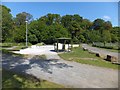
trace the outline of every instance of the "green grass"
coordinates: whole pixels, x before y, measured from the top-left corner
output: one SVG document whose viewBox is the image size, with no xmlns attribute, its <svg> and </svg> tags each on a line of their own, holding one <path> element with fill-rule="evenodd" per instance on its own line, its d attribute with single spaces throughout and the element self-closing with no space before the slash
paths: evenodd
<svg viewBox="0 0 120 90">
<path fill-rule="evenodd" d="M 11 49 L 8 50 L 10 51 L 19 51 L 19 50 L 27 48 L 26 46 L 16 46 L 15 48 Z"/>
<path fill-rule="evenodd" d="M 19 46 L 26 46 L 26 43 L 0 43 L 0 47 L 6 47 Z M 33 44 L 29 43 L 28 42 L 28 46 L 31 46 Z"/>
<path fill-rule="evenodd" d="M 98 57 L 94 54 L 92 54 L 87 51 L 83 51 L 82 48 L 78 47 L 79 48 L 74 48 L 72 52 L 64 53 L 58 55 L 65 60 L 73 61 L 78 62 L 83 64 L 87 64 L 101 67 L 110 68 L 114 69 L 118 69 L 118 66 L 120 65 L 113 64 L 110 62 L 106 61 L 101 58 Z"/>
<path fill-rule="evenodd" d="M 0 43 L 0 47 L 12 47 L 12 43 Z"/>
<path fill-rule="evenodd" d="M 45 80 L 36 79 L 35 77 L 26 75 L 27 76 L 23 75 L 17 74 L 16 73 L 5 70 L 3 70 L 2 73 L 3 74 L 2 79 L 2 87 L 5 88 L 63 88 L 63 86 L 61 85 L 56 84 L 51 82 L 49 82 Z"/>
<path fill-rule="evenodd" d="M 19 56 L 24 57 L 26 55 L 14 53 L 8 50 L 4 49 L 0 50 L 1 52 L 2 50 L 2 54 L 8 54 L 14 56 Z"/>
</svg>

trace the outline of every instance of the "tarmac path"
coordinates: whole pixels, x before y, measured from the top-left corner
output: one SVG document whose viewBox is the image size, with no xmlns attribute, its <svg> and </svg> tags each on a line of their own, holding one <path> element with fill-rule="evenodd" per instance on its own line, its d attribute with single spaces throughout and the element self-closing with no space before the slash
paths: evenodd
<svg viewBox="0 0 120 90">
<path fill-rule="evenodd" d="M 120 54 L 120 53 L 114 52 L 112 52 L 105 50 L 95 47 L 93 47 L 87 44 L 82 44 L 82 48 L 83 47 L 91 51 L 96 53 L 100 53 L 106 56 L 109 55 L 113 56 L 117 58 L 118 58 L 118 57 Z"/>
</svg>

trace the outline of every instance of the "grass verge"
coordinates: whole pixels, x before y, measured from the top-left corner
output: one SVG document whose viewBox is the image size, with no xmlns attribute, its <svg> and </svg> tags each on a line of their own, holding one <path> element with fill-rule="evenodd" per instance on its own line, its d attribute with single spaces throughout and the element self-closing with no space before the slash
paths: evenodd
<svg viewBox="0 0 120 90">
<path fill-rule="evenodd" d="M 9 51 L 19 51 L 19 50 L 27 48 L 26 46 L 17 46 L 12 49 L 9 49 Z"/>
<path fill-rule="evenodd" d="M 16 73 L 5 70 L 2 70 L 2 75 L 3 73 L 2 80 L 2 85 L 3 89 L 6 88 L 63 88 L 63 86 L 61 85 L 56 84 L 51 82 L 49 82 L 45 80 L 36 79 L 36 78 L 32 76 L 28 76 L 27 74 L 27 76 L 23 75 L 16 74 Z"/>
<path fill-rule="evenodd" d="M 2 51 L 2 54 L 7 54 L 16 56 L 20 56 L 24 57 L 24 55 L 11 52 L 11 51 L 4 49 L 0 50 Z"/>
<path fill-rule="evenodd" d="M 92 54 L 87 51 L 83 51 L 81 47 L 77 47 L 79 48 L 74 48 L 72 52 L 64 53 L 59 54 L 59 56 L 65 60 L 73 61 L 78 62 L 83 64 L 87 64 L 101 67 L 110 68 L 114 69 L 118 69 L 118 66 L 120 65 L 113 64 L 110 62 L 104 60 L 98 57 L 94 54 Z"/>
<path fill-rule="evenodd" d="M 26 45 L 25 41 L 24 43 L 0 43 L 0 47 L 6 47 L 19 46 L 25 46 Z M 32 44 L 28 42 L 28 46 L 31 46 Z"/>
</svg>

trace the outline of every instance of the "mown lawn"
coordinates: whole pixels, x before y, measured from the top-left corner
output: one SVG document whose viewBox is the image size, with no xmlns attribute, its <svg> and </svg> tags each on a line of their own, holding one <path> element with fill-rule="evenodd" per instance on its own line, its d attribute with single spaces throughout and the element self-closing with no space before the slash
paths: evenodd
<svg viewBox="0 0 120 90">
<path fill-rule="evenodd" d="M 65 60 L 73 61 L 78 62 L 83 64 L 87 64 L 96 66 L 110 68 L 114 69 L 118 69 L 118 66 L 120 65 L 113 64 L 110 62 L 106 61 L 101 58 L 98 57 L 94 54 L 89 53 L 88 51 L 85 51 L 80 47 L 76 48 L 74 48 L 72 52 L 64 53 L 59 54 L 59 56 Z"/>
<path fill-rule="evenodd" d="M 61 85 L 56 84 L 51 82 L 49 82 L 45 80 L 40 80 L 35 78 L 35 77 L 30 76 L 26 75 L 28 76 L 22 75 L 16 74 L 16 73 L 5 70 L 3 70 L 2 73 L 2 85 L 3 89 L 6 88 L 63 88 L 63 86 Z"/>
</svg>

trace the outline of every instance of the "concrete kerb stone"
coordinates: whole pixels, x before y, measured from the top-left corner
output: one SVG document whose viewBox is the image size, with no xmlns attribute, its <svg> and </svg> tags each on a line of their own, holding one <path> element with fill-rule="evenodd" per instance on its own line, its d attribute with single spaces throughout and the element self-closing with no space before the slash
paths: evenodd
<svg viewBox="0 0 120 90">
<path fill-rule="evenodd" d="M 103 54 L 99 53 L 96 53 L 96 56 L 102 58 L 102 59 L 106 59 L 107 56 Z"/>
<path fill-rule="evenodd" d="M 107 61 L 113 62 L 111 63 L 118 62 L 118 59 L 115 57 L 111 55 L 107 55 L 107 59 L 106 57 Z"/>
<path fill-rule="evenodd" d="M 88 51 L 88 49 L 84 47 L 83 48 L 84 51 Z"/>
</svg>

